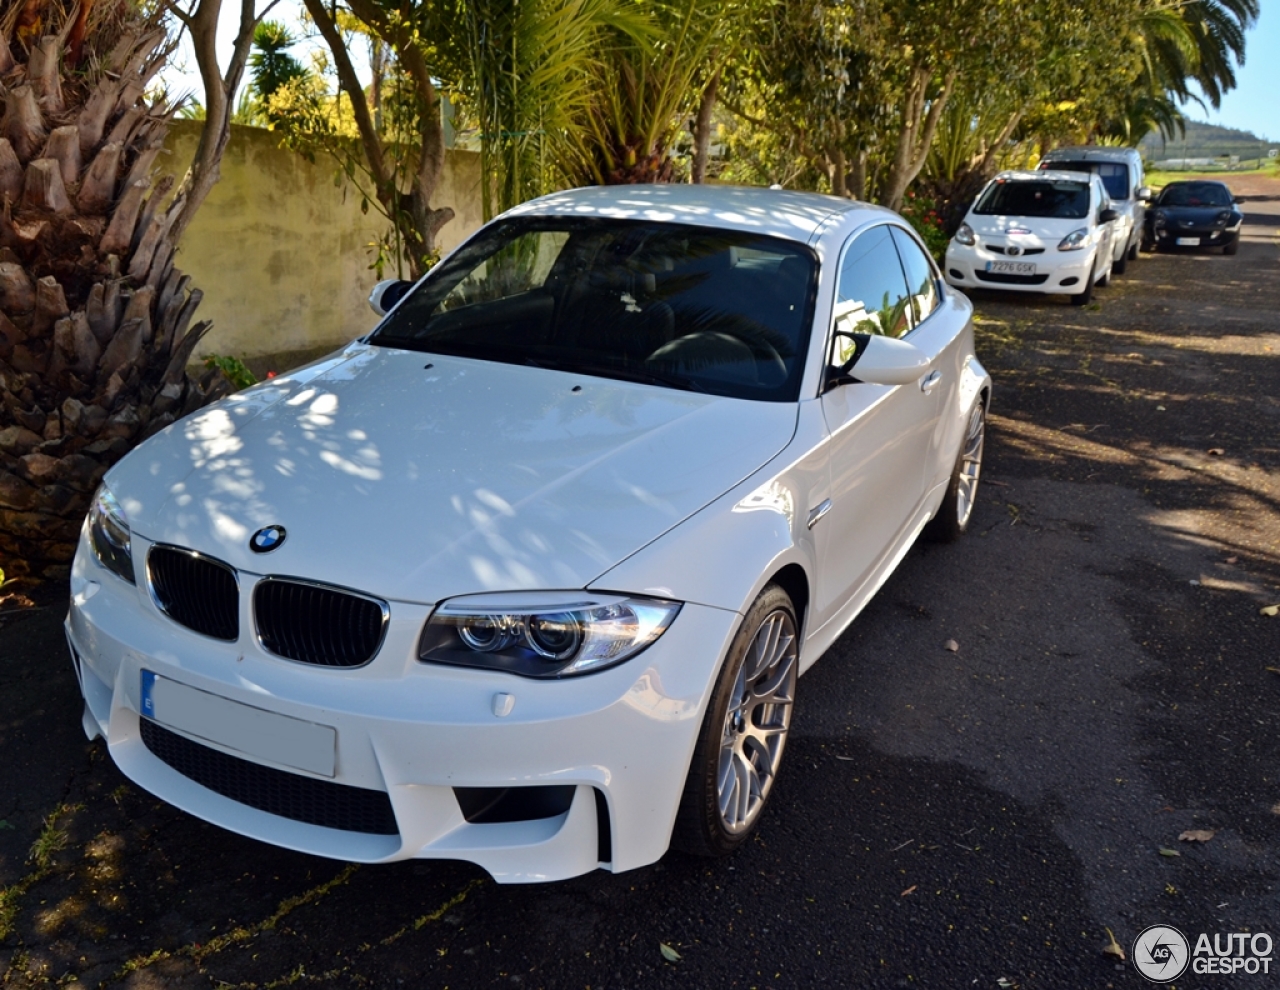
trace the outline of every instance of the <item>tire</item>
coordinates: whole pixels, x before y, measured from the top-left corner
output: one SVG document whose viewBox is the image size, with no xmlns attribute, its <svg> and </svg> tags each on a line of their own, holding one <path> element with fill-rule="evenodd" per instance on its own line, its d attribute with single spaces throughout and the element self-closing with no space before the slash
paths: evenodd
<svg viewBox="0 0 1280 990">
<path fill-rule="evenodd" d="M 1239 245 L 1238 235 L 1223 246 L 1223 255 L 1233 256 L 1238 253 Z"/>
<path fill-rule="evenodd" d="M 1108 264 L 1107 269 L 1102 276 L 1096 283 L 1097 287 L 1101 288 L 1105 288 L 1110 285 L 1113 269 L 1113 264 Z"/>
<path fill-rule="evenodd" d="M 1139 250 L 1139 243 L 1135 240 L 1129 247 L 1126 257 L 1128 261 L 1134 261 L 1138 260 Z"/>
<path fill-rule="evenodd" d="M 1126 272 L 1129 259 L 1129 252 L 1126 250 L 1119 259 L 1114 261 L 1112 270 L 1115 275 L 1122 275 Z"/>
<path fill-rule="evenodd" d="M 970 414 L 965 433 L 950 481 L 938 512 L 926 527 L 924 533 L 929 540 L 942 543 L 954 542 L 967 530 L 975 504 L 985 445 L 985 407 L 980 398 Z"/>
<path fill-rule="evenodd" d="M 799 667 L 798 624 L 791 599 L 778 585 L 768 585 L 749 609 L 730 646 L 701 726 L 673 831 L 672 847 L 687 853 L 713 857 L 731 854 L 750 837 L 772 792 L 789 731 Z"/>
<path fill-rule="evenodd" d="M 1070 300 L 1073 305 L 1081 306 L 1091 302 L 1094 284 L 1094 269 L 1092 268 L 1086 280 L 1081 292 L 1071 295 Z"/>
</svg>

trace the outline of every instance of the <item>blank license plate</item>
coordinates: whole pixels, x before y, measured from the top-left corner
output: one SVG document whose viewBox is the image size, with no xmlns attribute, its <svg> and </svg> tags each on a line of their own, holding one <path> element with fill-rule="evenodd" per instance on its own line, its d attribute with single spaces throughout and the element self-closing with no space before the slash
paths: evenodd
<svg viewBox="0 0 1280 990">
<path fill-rule="evenodd" d="M 253 759 L 264 760 L 330 777 L 335 775 L 336 729 L 243 704 L 161 677 L 146 669 L 142 670 L 141 714 L 159 723 L 195 737 L 215 743 Z"/>
<path fill-rule="evenodd" d="M 1179 246 L 1199 246 L 1201 242 L 1201 238 L 1197 237 L 1181 237 L 1176 239 Z"/>
<path fill-rule="evenodd" d="M 1036 265 L 1033 263 L 1021 262 L 993 261 L 986 264 L 987 272 L 1022 275 L 1036 275 Z"/>
</svg>

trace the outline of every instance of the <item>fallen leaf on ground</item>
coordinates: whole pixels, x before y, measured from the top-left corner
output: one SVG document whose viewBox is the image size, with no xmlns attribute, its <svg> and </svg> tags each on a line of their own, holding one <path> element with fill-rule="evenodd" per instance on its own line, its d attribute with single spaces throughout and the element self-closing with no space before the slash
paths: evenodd
<svg viewBox="0 0 1280 990">
<path fill-rule="evenodd" d="M 1178 837 L 1180 841 L 1191 842 L 1207 842 L 1213 838 L 1216 834 L 1215 830 L 1199 829 L 1183 831 Z"/>
<path fill-rule="evenodd" d="M 1275 617 L 1280 615 L 1280 603 L 1260 608 L 1260 614 L 1271 617 Z"/>
<path fill-rule="evenodd" d="M 1208 449 L 1207 453 L 1212 456 L 1223 456 L 1225 453 L 1225 449 L 1216 447 Z"/>
<path fill-rule="evenodd" d="M 1238 557 L 1234 556 L 1226 558 L 1225 563 L 1228 564 L 1234 564 L 1238 562 Z"/>
<path fill-rule="evenodd" d="M 1280 674 L 1280 668 L 1279 668 L 1269 666 L 1264 669 L 1277 674 Z"/>
<path fill-rule="evenodd" d="M 918 887 L 918 885 L 913 885 L 904 891 L 899 895 L 904 897 L 909 895 L 913 893 Z"/>
<path fill-rule="evenodd" d="M 1158 851 L 1161 856 L 1170 857 L 1180 857 L 1181 853 L 1173 849 L 1165 847 L 1160 847 Z"/>
<path fill-rule="evenodd" d="M 841 755 L 837 755 L 836 759 L 843 761 L 854 761 L 855 757 Z"/>
<path fill-rule="evenodd" d="M 1123 948 L 1120 946 L 1110 928 L 1106 928 L 1109 942 L 1103 949 L 1103 952 L 1117 957 L 1122 962 L 1126 960 L 1126 955 Z"/>
<path fill-rule="evenodd" d="M 1166 407 L 1162 405 L 1157 405 L 1156 408 L 1157 411 L 1166 411 Z"/>
<path fill-rule="evenodd" d="M 944 649 L 951 652 L 958 652 L 959 648 L 959 645 L 957 641 L 953 639 L 948 639 L 943 645 Z"/>
<path fill-rule="evenodd" d="M 671 946 L 665 943 L 660 943 L 660 951 L 663 958 L 668 962 L 674 963 L 678 961 L 682 958 L 680 953 Z"/>
</svg>

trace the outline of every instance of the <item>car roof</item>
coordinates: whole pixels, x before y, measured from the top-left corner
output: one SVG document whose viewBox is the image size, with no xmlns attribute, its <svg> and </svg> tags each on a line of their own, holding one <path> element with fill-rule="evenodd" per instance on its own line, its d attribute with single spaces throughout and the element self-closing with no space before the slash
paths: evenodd
<svg viewBox="0 0 1280 990">
<path fill-rule="evenodd" d="M 1013 170 L 1003 171 L 997 174 L 995 181 L 1003 180 L 1008 181 L 1070 181 L 1090 184 L 1095 177 L 1092 173 L 1067 170 L 1049 170 Z"/>
<path fill-rule="evenodd" d="M 1104 161 L 1109 162 L 1128 161 L 1137 156 L 1141 157 L 1136 149 L 1123 147 L 1085 146 L 1068 146 L 1051 150 L 1042 156 L 1042 160 L 1051 161 L 1056 159 L 1069 158 L 1088 161 Z"/>
<path fill-rule="evenodd" d="M 856 221 L 860 212 L 866 220 L 898 218 L 892 211 L 870 204 L 822 194 L 756 187 L 695 184 L 656 184 L 590 187 L 549 194 L 517 206 L 503 216 L 564 215 L 645 220 L 740 230 L 807 243 L 824 223 L 837 216 Z"/>
</svg>

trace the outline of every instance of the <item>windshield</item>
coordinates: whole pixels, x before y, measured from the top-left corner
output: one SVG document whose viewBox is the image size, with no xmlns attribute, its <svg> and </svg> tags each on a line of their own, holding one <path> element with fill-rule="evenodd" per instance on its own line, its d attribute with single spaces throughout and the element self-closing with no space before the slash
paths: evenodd
<svg viewBox="0 0 1280 990">
<path fill-rule="evenodd" d="M 644 382 L 719 395 L 791 402 L 797 397 L 811 321 L 816 260 L 802 245 L 750 233 L 672 224 L 592 218 L 532 217 L 497 222 L 445 261 L 394 311 L 370 339 L 374 344 Z"/>
<path fill-rule="evenodd" d="M 1226 186 L 1216 182 L 1182 182 L 1170 184 L 1162 191 L 1157 205 L 1179 207 L 1232 207 L 1232 197 Z"/>
<path fill-rule="evenodd" d="M 974 209 L 975 214 L 1047 218 L 1082 218 L 1088 215 L 1090 198 L 1088 185 L 1082 182 L 1041 180 L 1022 180 L 1012 181 L 996 179 L 984 191 Z"/>
<path fill-rule="evenodd" d="M 1042 161 L 1039 167 L 1043 170 L 1048 169 L 1098 174 L 1110 198 L 1122 200 L 1129 198 L 1129 170 L 1127 164 L 1110 162 L 1053 160 L 1054 161 Z"/>
</svg>

